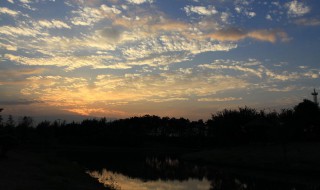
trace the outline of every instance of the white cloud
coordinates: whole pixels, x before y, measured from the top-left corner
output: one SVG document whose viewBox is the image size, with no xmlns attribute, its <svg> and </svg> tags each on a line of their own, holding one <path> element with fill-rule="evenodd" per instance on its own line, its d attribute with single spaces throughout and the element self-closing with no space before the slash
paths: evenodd
<svg viewBox="0 0 320 190">
<path fill-rule="evenodd" d="M 302 19 L 298 19 L 294 21 L 295 24 L 305 26 L 319 26 L 320 24 L 320 19 L 316 18 L 306 19 L 308 18 L 300 18 Z"/>
<path fill-rule="evenodd" d="M 27 51 L 31 58 L 36 53 L 38 58 L 57 57 L 73 57 L 76 51 L 86 50 L 92 52 L 96 52 L 101 51 L 105 52 L 103 55 L 110 54 L 110 51 L 115 51 L 115 46 L 107 42 L 106 39 L 94 33 L 77 37 L 52 36 L 43 26 L 40 26 L 38 22 L 34 21 L 31 26 L 27 27 L 14 27 L 6 26 L 0 27 L 0 36 L 5 39 L 3 43 L 14 47 L 18 47 L 23 51 L 29 50 Z M 25 39 L 28 38 L 28 40 Z"/>
<path fill-rule="evenodd" d="M 123 10 L 127 10 L 128 8 L 128 6 L 126 5 L 121 5 L 121 7 Z"/>
<path fill-rule="evenodd" d="M 205 7 L 203 6 L 193 6 L 189 5 L 183 8 L 187 15 L 190 15 L 194 13 L 200 15 L 210 16 L 211 15 L 217 14 L 218 12 L 215 8 L 214 6 Z"/>
<path fill-rule="evenodd" d="M 108 60 L 113 58 L 110 56 L 101 55 L 97 56 L 66 56 L 62 57 L 56 56 L 52 57 L 40 58 L 32 58 L 20 56 L 18 56 L 10 54 L 5 54 L 4 58 L 9 59 L 7 60 L 13 61 L 20 64 L 34 66 L 51 66 L 64 67 L 66 71 L 68 71 L 83 67 L 85 67 L 89 66 L 93 68 L 104 68 L 107 66 L 104 64 L 105 60 Z"/>
<path fill-rule="evenodd" d="M 257 14 L 257 13 L 253 11 L 253 6 L 251 4 L 255 1 L 249 0 L 250 1 L 242 0 L 235 0 L 234 3 L 234 9 L 236 13 L 246 16 L 248 18 L 252 18 L 256 16 Z"/>
<path fill-rule="evenodd" d="M 166 102 L 177 101 L 186 101 L 190 99 L 186 98 L 181 98 L 178 97 L 174 98 L 160 98 L 162 99 L 154 98 L 149 99 L 146 101 L 160 103 Z"/>
<path fill-rule="evenodd" d="M 265 74 L 268 78 L 270 80 L 287 81 L 294 81 L 301 78 L 301 74 L 300 74 L 296 72 L 291 72 L 291 73 L 287 71 L 285 71 L 281 73 L 277 73 L 268 69 L 265 69 L 264 74 L 265 72 Z"/>
<path fill-rule="evenodd" d="M 144 40 L 142 40 L 133 47 L 125 48 L 122 51 L 125 56 L 129 59 L 135 59 L 147 57 L 153 54 L 160 54 L 174 52 L 172 53 L 179 52 L 185 52 L 189 54 L 198 54 L 203 52 L 216 51 L 228 51 L 232 49 L 237 47 L 236 44 L 230 43 L 221 43 L 212 41 L 193 39 L 179 35 L 164 35 L 157 39 L 152 39 L 148 38 Z"/>
<path fill-rule="evenodd" d="M 2 69 L 0 72 L 0 85 L 6 85 L 10 86 L 11 89 L 15 89 L 27 84 L 29 84 L 29 82 L 25 79 L 31 76 L 44 74 L 43 73 L 45 72 L 45 69 L 41 68 L 36 68 L 24 69 L 18 68 L 20 69 L 15 68 L 13 69 Z"/>
<path fill-rule="evenodd" d="M 246 61 L 224 60 L 216 60 L 209 64 L 202 64 L 197 67 L 205 69 L 210 69 L 217 72 L 227 72 L 230 70 L 237 71 L 237 73 L 233 73 L 234 76 L 238 76 L 241 78 L 245 78 L 249 79 L 253 76 L 258 77 L 261 82 L 268 82 L 272 83 L 274 82 L 295 81 L 304 78 L 319 78 L 319 71 L 310 69 L 302 72 L 279 71 L 270 69 L 263 65 L 263 63 L 254 59 L 250 59 Z"/>
<path fill-rule="evenodd" d="M 32 48 L 38 51 L 45 51 L 49 53 L 50 54 L 44 53 L 48 55 L 57 56 L 55 53 L 58 53 L 58 56 L 61 56 L 61 52 L 63 52 L 63 56 L 70 55 L 70 53 L 75 52 L 82 49 L 92 50 L 93 51 L 100 50 L 107 51 L 111 51 L 115 50 L 115 46 L 110 43 L 107 43 L 105 39 L 99 34 L 100 35 L 95 35 L 95 33 L 87 36 L 70 38 L 57 36 L 49 36 L 43 37 L 36 39 L 34 44 Z"/>
<path fill-rule="evenodd" d="M 40 31 L 32 29 L 33 28 L 23 27 L 5 26 L 1 26 L 0 29 L 0 34 L 6 35 L 14 37 L 21 36 L 30 36 L 34 37 L 38 35 L 48 35 L 45 33 L 41 33 Z"/>
<path fill-rule="evenodd" d="M 320 77 L 320 73 L 319 70 L 308 70 L 310 71 L 305 71 L 307 72 L 303 73 L 303 76 L 308 77 L 306 78 L 316 79 Z"/>
<path fill-rule="evenodd" d="M 55 36 L 48 32 L 47 28 L 72 28 L 63 20 L 50 20 L 30 21 L 30 26 L 20 27 L 14 27 L 6 26 L 0 27 L 0 35 L 8 37 L 10 42 L 1 44 L 2 48 L 14 50 L 18 47 L 23 51 L 28 49 L 28 55 L 24 56 L 12 56 L 7 55 L 7 58 L 19 64 L 28 65 L 34 65 L 55 66 L 60 67 L 68 71 L 83 67 L 117 69 L 129 69 L 137 66 L 148 67 L 147 69 L 162 69 L 172 64 L 181 62 L 191 60 L 193 56 L 205 52 L 228 51 L 237 47 L 236 41 L 246 38 L 252 38 L 262 41 L 275 42 L 279 39 L 284 39 L 286 34 L 282 31 L 264 30 L 259 30 L 240 32 L 223 31 L 206 35 L 206 31 L 216 31 L 221 27 L 220 23 L 227 23 L 231 13 L 227 12 L 218 13 L 213 6 L 202 7 L 200 6 L 186 6 L 185 8 L 189 10 L 191 14 L 208 15 L 216 14 L 214 20 L 210 17 L 201 17 L 201 21 L 198 23 L 168 19 L 164 13 L 154 12 L 153 14 L 146 12 L 141 15 L 140 12 L 134 14 L 130 13 L 127 17 L 122 16 L 120 5 L 113 6 L 101 5 L 73 7 L 76 10 L 72 12 L 72 17 L 67 20 L 75 25 L 89 25 L 90 27 L 85 30 L 74 31 L 74 36 L 70 37 L 59 35 Z M 215 26 L 202 27 L 213 22 L 218 20 Z M 78 56 L 83 52 L 89 56 Z M 32 43 L 25 42 L 26 36 Z M 247 68 L 240 68 L 238 65 L 238 70 Z M 123 13 L 127 14 L 128 10 Z"/>
<path fill-rule="evenodd" d="M 271 4 L 279 8 L 281 7 L 280 2 L 274 1 L 272 1 Z"/>
<path fill-rule="evenodd" d="M 202 98 L 198 99 L 198 101 L 203 102 L 222 102 L 231 101 L 235 101 L 242 100 L 242 97 L 237 97 L 239 98 L 235 97 L 227 97 L 225 98 Z"/>
<path fill-rule="evenodd" d="M 48 28 L 66 28 L 71 29 L 71 27 L 69 25 L 62 21 L 53 19 L 54 20 L 48 21 L 50 20 L 40 20 L 38 23 L 40 26 Z"/>
<path fill-rule="evenodd" d="M 17 5 L 24 7 L 23 8 L 34 11 L 38 10 L 37 9 L 33 7 L 30 6 L 32 5 L 30 4 L 35 3 L 39 1 L 25 0 L 18 0 L 22 3 Z"/>
<path fill-rule="evenodd" d="M 302 16 L 310 12 L 311 8 L 306 5 L 302 2 L 298 2 L 297 0 L 293 0 L 293 1 L 286 3 L 285 7 L 286 6 L 288 10 L 288 12 L 287 10 L 288 16 L 295 17 Z"/>
<path fill-rule="evenodd" d="M 107 6 L 107 5 L 104 4 L 100 6 L 101 10 L 102 10 L 106 13 L 120 14 L 122 11 L 118 9 L 113 5 L 112 7 Z"/>
<path fill-rule="evenodd" d="M 14 4 L 14 1 L 12 0 L 7 0 L 8 2 Z"/>
<path fill-rule="evenodd" d="M 70 18 L 71 22 L 82 25 L 93 24 L 98 22 L 104 18 L 109 18 L 115 22 L 113 24 L 97 30 L 92 30 L 88 33 L 81 33 L 81 37 L 77 37 L 77 32 L 74 37 L 55 36 L 42 29 L 49 28 L 72 28 L 66 23 L 59 20 L 49 20 L 31 21 L 30 26 L 16 27 L 2 26 L 0 33 L 10 37 L 9 39 L 12 44 L 3 44 L 2 47 L 13 50 L 17 47 L 30 50 L 31 55 L 25 56 L 19 56 L 7 55 L 7 59 L 23 65 L 40 65 L 61 67 L 68 71 L 83 67 L 118 69 L 128 69 L 137 66 L 145 66 L 157 68 L 164 67 L 171 64 L 188 60 L 194 55 L 204 52 L 213 51 L 228 51 L 238 46 L 232 42 L 222 42 L 200 38 L 194 29 L 189 28 L 198 26 L 179 21 L 170 20 L 160 15 L 144 16 L 136 17 L 132 20 L 123 19 L 119 21 L 120 17 L 110 17 L 110 15 L 116 16 L 117 11 L 111 7 L 101 6 L 97 8 L 87 7 L 77 9 L 74 13 L 75 17 Z M 91 54 L 93 56 L 76 56 L 77 53 L 84 50 L 92 52 L 105 52 L 104 55 L 116 55 L 113 57 L 103 58 L 102 56 Z M 32 43 L 27 43 L 22 37 L 18 38 L 15 36 L 28 36 Z M 35 53 L 40 53 L 44 55 L 35 57 Z"/>
<path fill-rule="evenodd" d="M 235 28 L 231 28 L 229 29 L 223 30 L 213 33 L 205 35 L 205 37 L 209 37 L 209 38 L 221 41 L 237 41 L 242 40 L 246 38 L 251 38 L 256 40 L 269 42 L 274 43 L 278 40 L 280 40 L 284 42 L 289 41 L 289 39 L 286 32 L 279 30 L 260 30 L 244 31 L 240 29 Z"/>
<path fill-rule="evenodd" d="M 152 97 L 157 99 L 162 98 L 185 98 L 191 95 L 209 95 L 226 88 L 232 89 L 235 88 L 242 88 L 247 85 L 242 81 L 232 77 L 226 77 L 231 81 L 224 81 L 225 77 L 215 75 L 211 74 L 197 73 L 188 73 L 177 71 L 170 71 L 158 74 L 138 75 L 125 75 L 125 77 L 119 76 L 114 76 L 106 75 L 98 77 L 100 79 L 94 84 L 101 90 L 108 90 L 117 91 L 121 93 L 130 95 L 136 97 L 132 99 L 140 100 L 140 98 L 146 99 L 153 98 Z"/>
<path fill-rule="evenodd" d="M 128 0 L 126 1 L 132 4 L 139 4 L 148 3 L 152 3 L 155 1 L 153 0 Z"/>
<path fill-rule="evenodd" d="M 14 17 L 20 14 L 20 12 L 19 11 L 15 11 L 10 9 L 6 7 L 0 7 L 0 14 L 7 14 Z"/>
<path fill-rule="evenodd" d="M 129 103 L 140 101 L 158 102 L 179 101 L 183 101 L 187 100 L 191 97 L 198 96 L 209 96 L 223 90 L 240 89 L 247 87 L 248 83 L 241 79 L 234 77 L 203 72 L 202 70 L 193 70 L 192 72 L 174 71 L 168 71 L 160 73 L 143 74 L 105 75 L 99 75 L 94 79 L 79 77 L 45 76 L 40 75 L 28 77 L 24 87 L 20 92 L 27 97 L 34 97 L 37 101 L 45 102 L 51 106 L 55 106 L 65 109 L 80 109 L 78 108 L 90 109 L 90 105 L 94 104 L 103 107 L 107 105 Z"/>
<path fill-rule="evenodd" d="M 28 4 L 32 2 L 31 0 L 20 0 L 21 4 L 22 3 Z"/>
<path fill-rule="evenodd" d="M 102 69 L 98 71 L 91 71 L 90 78 L 81 78 L 46 76 L 39 73 L 31 74 L 38 77 L 29 77 L 27 82 L 20 82 L 20 86 L 26 84 L 21 93 L 27 96 L 38 98 L 42 101 L 46 101 L 53 105 L 79 113 L 83 110 L 87 113 L 107 113 L 105 109 L 89 107 L 93 104 L 98 104 L 102 106 L 139 101 L 161 102 L 176 101 L 231 101 L 240 100 L 238 94 L 232 94 L 236 97 L 216 98 L 213 94 L 226 90 L 260 88 L 259 84 L 273 87 L 269 91 L 278 91 L 282 85 L 277 88 L 272 84 L 291 84 L 297 81 L 319 79 L 320 75 L 318 71 L 307 68 L 301 72 L 284 71 L 289 67 L 280 67 L 274 68 L 275 63 L 265 64 L 255 59 L 242 61 L 228 60 L 215 61 L 210 64 L 203 64 L 199 67 L 185 68 L 193 64 L 200 65 L 197 55 L 206 52 L 228 51 L 237 48 L 240 40 L 248 39 L 274 43 L 288 39 L 286 32 L 280 30 L 264 29 L 238 30 L 226 29 L 231 26 L 244 24 L 249 17 L 264 16 L 268 14 L 267 19 L 277 19 L 284 16 L 291 5 L 286 7 L 283 2 L 281 8 L 273 7 L 269 2 L 263 5 L 271 7 L 274 11 L 265 10 L 264 15 L 260 15 L 249 3 L 237 4 L 240 15 L 230 7 L 225 9 L 222 5 L 206 6 L 199 2 L 196 6 L 186 6 L 181 10 L 191 15 L 190 19 L 182 19 L 167 16 L 165 12 L 161 12 L 160 7 L 151 5 L 151 9 L 135 5 L 145 5 L 155 1 L 141 0 L 127 0 L 122 7 L 120 0 L 113 0 L 114 5 L 106 4 L 101 5 L 101 1 L 90 5 L 88 1 L 81 0 L 81 4 L 73 4 L 66 9 L 75 11 L 61 14 L 66 15 L 61 21 L 53 18 L 32 18 L 33 14 L 28 18 L 23 16 L 24 11 L 31 12 L 21 7 L 20 1 L 15 0 L 22 12 L 1 8 L 1 16 L 20 16 L 19 19 L 9 19 L 15 22 L 10 26 L 0 26 L 0 47 L 6 54 L 1 57 L 5 64 L 14 64 L 18 67 L 29 68 L 39 67 L 56 69 L 60 73 L 71 76 L 84 70 Z M 317 26 L 320 22 L 316 19 L 309 19 L 297 17 L 292 19 L 296 24 Z M 289 1 L 296 2 L 294 14 L 306 14 L 305 6 L 301 5 L 300 1 Z M 96 77 L 94 73 L 113 73 L 113 74 Z M 49 30 L 59 28 L 71 30 Z M 46 74 L 53 73 L 50 69 Z M 244 22 L 236 23 L 239 19 Z M 120 73 L 130 73 L 125 75 Z"/>
<path fill-rule="evenodd" d="M 250 18 L 252 18 L 256 16 L 256 13 L 251 11 L 252 12 L 245 12 L 246 15 Z"/>
<path fill-rule="evenodd" d="M 0 47 L 10 51 L 15 51 L 19 48 L 18 47 L 11 44 L 5 44 L 0 42 Z"/>
<path fill-rule="evenodd" d="M 85 7 L 75 11 L 72 11 L 73 14 L 78 15 L 72 18 L 71 19 L 72 24 L 77 25 L 87 26 L 97 22 L 99 21 L 103 18 L 103 14 L 102 16 L 100 9 L 93 8 L 89 7 Z"/>
<path fill-rule="evenodd" d="M 225 23 L 229 22 L 228 21 L 228 18 L 231 16 L 226 12 L 222 12 L 220 17 L 222 22 Z"/>
<path fill-rule="evenodd" d="M 295 90 L 297 90 L 297 87 L 295 86 L 278 87 L 277 86 L 275 87 L 271 87 L 267 88 L 267 91 L 274 92 L 289 92 Z"/>
<path fill-rule="evenodd" d="M 107 68 L 114 68 L 112 69 L 118 68 L 116 69 L 122 68 L 124 69 L 131 68 L 134 66 L 145 66 L 154 67 L 167 66 L 171 64 L 180 62 L 188 60 L 188 56 L 184 53 L 165 53 L 163 54 L 150 54 L 149 56 L 145 57 L 146 56 L 141 56 L 141 58 L 130 60 L 132 59 L 129 59 L 125 62 L 116 62 L 113 64 L 108 65 Z"/>
<path fill-rule="evenodd" d="M 215 60 L 213 63 L 209 64 L 203 64 L 198 66 L 198 67 L 207 69 L 218 70 L 233 70 L 242 72 L 248 74 L 252 76 L 256 76 L 260 78 L 264 77 L 263 76 L 263 72 L 261 68 L 261 62 L 253 59 L 245 62 L 241 61 L 227 60 Z M 253 65 L 256 68 L 252 68 Z"/>
<path fill-rule="evenodd" d="M 105 18 L 106 19 L 111 19 L 115 17 L 116 15 L 121 14 L 122 11 L 117 8 L 115 7 L 117 6 L 111 6 L 111 7 L 104 4 L 97 8 L 91 7 L 85 6 L 87 7 L 81 7 L 77 10 L 71 12 L 77 16 L 71 18 L 71 22 L 75 25 L 77 25 L 88 26 L 96 23 Z"/>
<path fill-rule="evenodd" d="M 237 13 L 241 13 L 242 12 L 242 8 L 238 6 L 237 7 L 236 5 L 235 10 Z"/>
<path fill-rule="evenodd" d="M 269 14 L 267 14 L 265 18 L 268 20 L 272 21 L 273 20 L 271 15 Z"/>
</svg>

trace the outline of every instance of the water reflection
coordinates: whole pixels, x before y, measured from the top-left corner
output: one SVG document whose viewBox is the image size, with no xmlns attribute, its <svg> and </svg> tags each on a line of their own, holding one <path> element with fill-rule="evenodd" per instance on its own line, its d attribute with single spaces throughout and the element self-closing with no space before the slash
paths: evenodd
<svg viewBox="0 0 320 190">
<path fill-rule="evenodd" d="M 309 180 L 308 176 L 304 176 L 298 173 L 294 174 L 278 172 L 268 172 L 257 170 L 247 170 L 244 168 L 219 168 L 203 163 L 187 162 L 175 155 L 150 154 L 119 152 L 115 152 L 99 157 L 83 157 L 72 154 L 79 161 L 89 168 L 88 173 L 105 185 L 114 189 L 128 190 L 180 190 L 184 189 L 189 190 L 276 190 L 320 190 L 319 182 L 313 180 Z"/>
<path fill-rule="evenodd" d="M 111 187 L 115 189 L 128 190 L 185 190 L 208 190 L 212 187 L 210 181 L 205 178 L 201 179 L 203 180 L 189 178 L 188 180 L 178 181 L 180 180 L 160 180 L 162 179 L 157 180 L 143 181 L 137 178 L 131 178 L 125 175 L 118 173 L 112 172 L 105 169 L 104 168 L 101 172 L 97 171 L 89 171 L 88 174 L 93 177 L 97 179 L 101 183 L 102 183 L 106 186 Z"/>
</svg>

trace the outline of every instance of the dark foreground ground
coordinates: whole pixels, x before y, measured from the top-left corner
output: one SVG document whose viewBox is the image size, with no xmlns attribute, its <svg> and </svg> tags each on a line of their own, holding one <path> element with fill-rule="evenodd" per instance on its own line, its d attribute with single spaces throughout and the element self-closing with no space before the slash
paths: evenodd
<svg viewBox="0 0 320 190">
<path fill-rule="evenodd" d="M 38 148 L 28 148 L 24 149 L 16 149 L 8 153 L 8 158 L 2 159 L 0 161 L 0 190 L 103 190 L 107 190 L 102 185 L 85 173 L 85 168 L 74 162 L 71 162 L 57 156 L 55 151 L 42 150 Z"/>
<path fill-rule="evenodd" d="M 183 160 L 204 165 L 210 169 L 215 170 L 215 169 L 222 170 L 243 175 L 254 176 L 258 178 L 278 181 L 291 182 L 320 186 L 320 143 L 295 143 L 286 146 L 280 145 L 258 145 L 218 148 L 205 150 L 201 149 L 185 149 L 170 147 L 116 148 L 90 147 L 58 147 L 50 148 L 32 147 L 15 149 L 8 153 L 8 158 L 0 160 L 0 190 L 71 190 L 75 189 L 84 190 L 98 190 L 109 189 L 100 184 L 86 173 L 87 168 L 81 163 L 74 161 L 79 157 L 90 157 L 90 160 L 97 155 L 101 157 L 110 155 L 133 154 L 140 152 L 155 154 L 161 152 L 176 153 Z"/>
</svg>

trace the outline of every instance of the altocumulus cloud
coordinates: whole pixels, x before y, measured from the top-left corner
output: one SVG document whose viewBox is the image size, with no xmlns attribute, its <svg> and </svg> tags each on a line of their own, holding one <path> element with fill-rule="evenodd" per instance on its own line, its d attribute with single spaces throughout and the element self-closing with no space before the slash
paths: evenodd
<svg viewBox="0 0 320 190">
<path fill-rule="evenodd" d="M 48 21 L 50 20 L 40 20 L 38 23 L 40 26 L 48 28 L 66 28 L 70 29 L 71 27 L 69 25 L 62 21 L 53 19 L 54 20 Z"/>
<path fill-rule="evenodd" d="M 218 12 L 215 8 L 214 6 L 205 7 L 203 6 L 193 6 L 187 5 L 189 6 L 184 7 L 184 11 L 185 11 L 187 15 L 195 14 L 208 16 L 213 15 L 218 13 Z"/>
<path fill-rule="evenodd" d="M 128 3 L 135 4 L 152 3 L 154 2 L 154 0 L 127 0 Z"/>
<path fill-rule="evenodd" d="M 294 21 L 294 23 L 298 24 L 296 25 L 311 26 L 319 26 L 320 24 L 320 19 L 318 18 L 308 18 L 310 19 L 306 18 L 301 18 Z"/>
<path fill-rule="evenodd" d="M 233 101 L 242 100 L 242 97 L 237 97 L 239 98 L 235 97 L 228 97 L 224 98 L 202 98 L 198 99 L 198 101 L 203 102 L 220 102 Z"/>
<path fill-rule="evenodd" d="M 14 17 L 19 15 L 20 13 L 20 12 L 12 10 L 6 7 L 0 7 L 0 14 L 6 14 Z"/>
<path fill-rule="evenodd" d="M 0 44 L 2 65 L 0 81 L 1 93 L 8 89 L 13 94 L 21 97 L 20 100 L 40 101 L 49 106 L 82 114 L 108 114 L 121 115 L 128 104 L 131 110 L 141 101 L 141 105 L 148 101 L 148 105 L 160 105 L 163 114 L 166 105 L 181 104 L 181 101 L 193 108 L 213 101 L 211 107 L 224 101 L 229 105 L 247 101 L 246 93 L 253 89 L 259 89 L 269 95 L 273 92 L 297 91 L 302 88 L 301 81 L 319 80 L 319 69 L 306 62 L 307 67 L 298 68 L 296 60 L 282 60 L 288 63 L 275 69 L 277 54 L 268 61 L 262 61 L 261 55 L 268 55 L 258 48 L 253 51 L 249 48 L 266 42 L 265 48 L 291 45 L 291 43 L 279 44 L 299 37 L 312 38 L 305 35 L 297 36 L 295 30 L 304 26 L 320 26 L 317 12 L 317 2 L 293 0 L 260 2 L 252 0 L 240 1 L 217 1 L 213 4 L 208 1 L 194 1 L 126 0 L 122 1 L 116 0 L 105 1 L 97 0 L 71 0 L 62 2 L 54 1 L 8 0 L 0 6 L 0 17 L 8 20 L 0 26 Z M 233 48 L 242 53 L 244 60 L 223 60 L 225 56 L 235 57 Z M 58 17 L 38 13 L 47 10 L 62 11 Z M 289 48 L 282 50 L 290 55 Z M 260 11 L 262 7 L 266 9 L 262 15 Z M 309 27 L 308 29 L 315 31 L 316 27 Z M 4 70 L 8 67 L 14 68 L 17 72 L 12 69 Z M 174 3 L 174 7 L 166 8 Z M 309 32 L 313 35 L 317 32 Z"/>
<path fill-rule="evenodd" d="M 288 41 L 289 39 L 287 33 L 283 31 L 279 30 L 267 30 L 263 29 L 261 30 L 257 30 L 247 31 L 236 28 L 230 28 L 228 29 L 220 30 L 220 31 L 213 33 L 205 35 L 205 37 L 209 37 L 216 40 L 223 41 L 237 41 L 242 40 L 246 38 L 250 38 L 261 41 L 265 41 L 273 43 L 277 41 L 278 38 L 282 41 Z"/>
<path fill-rule="evenodd" d="M 286 5 L 284 6 L 286 6 L 288 10 L 287 12 L 289 16 L 294 17 L 302 16 L 310 12 L 311 8 L 306 5 L 302 2 L 298 2 L 297 0 L 293 0 L 293 1 L 286 3 Z"/>
</svg>

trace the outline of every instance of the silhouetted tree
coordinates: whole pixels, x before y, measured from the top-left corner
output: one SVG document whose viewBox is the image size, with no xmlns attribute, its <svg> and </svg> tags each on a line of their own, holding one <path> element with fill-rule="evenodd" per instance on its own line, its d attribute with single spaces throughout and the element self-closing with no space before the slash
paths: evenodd
<svg viewBox="0 0 320 190">
<path fill-rule="evenodd" d="M 109 121 L 105 118 L 97 119 L 86 119 L 79 123 L 74 122 L 68 123 L 57 120 L 52 122 L 46 121 L 41 122 L 34 128 L 32 127 L 33 121 L 31 117 L 22 117 L 16 128 L 12 116 L 10 115 L 2 128 L 7 134 L 15 136 L 20 140 L 24 142 L 37 142 L 41 144 L 50 144 L 59 142 L 63 144 L 84 145 L 127 146 L 137 146 L 147 144 L 155 144 L 160 143 L 169 145 L 201 147 L 203 145 L 214 146 L 218 143 L 222 144 L 235 145 L 249 143 L 258 143 L 275 142 L 285 144 L 290 141 L 305 140 L 320 140 L 320 113 L 318 105 L 308 100 L 304 100 L 292 109 L 281 110 L 279 113 L 275 111 L 267 112 L 263 110 L 259 111 L 255 109 L 245 106 L 234 110 L 225 109 L 212 115 L 212 118 L 205 122 L 202 120 L 190 122 L 187 118 L 161 117 L 153 115 L 147 115 Z"/>
<path fill-rule="evenodd" d="M 17 133 L 17 137 L 23 142 L 29 141 L 32 140 L 36 140 L 32 137 L 33 133 L 32 135 L 33 128 L 32 130 L 33 119 L 31 117 L 25 116 L 20 120 L 20 121 L 16 128 Z"/>
<path fill-rule="evenodd" d="M 8 151 L 11 150 L 14 146 L 18 144 L 18 140 L 10 133 L 12 133 L 11 129 L 13 128 L 8 129 L 7 127 L 3 128 L 4 124 L 3 123 L 3 119 L 1 115 L 0 116 L 0 123 L 1 127 L 0 132 L 0 159 L 2 158 L 6 158 L 7 156 Z M 4 109 L 0 108 L 0 112 Z"/>
<path fill-rule="evenodd" d="M 209 128 L 209 134 L 213 136 L 218 142 L 223 143 L 232 144 L 237 143 L 244 142 L 248 141 L 248 130 L 246 127 L 250 128 L 249 123 L 255 120 L 260 119 L 258 112 L 254 109 L 248 107 L 244 107 L 237 110 L 228 110 L 226 109 L 213 115 L 211 121 L 208 121 L 207 124 Z"/>
<path fill-rule="evenodd" d="M 26 116 L 24 116 L 18 125 L 18 127 L 20 127 L 27 128 L 32 127 L 33 121 L 34 120 L 30 117 Z"/>
<path fill-rule="evenodd" d="M 9 115 L 5 125 L 6 128 L 11 128 L 15 127 L 15 123 L 12 115 Z"/>
<path fill-rule="evenodd" d="M 0 128 L 4 127 L 3 126 L 3 119 L 1 113 L 0 115 Z M 3 108 L 0 108 L 0 112 L 2 112 Z"/>
<path fill-rule="evenodd" d="M 317 104 L 309 100 L 304 99 L 303 102 L 299 103 L 298 105 L 294 107 L 294 118 L 295 124 L 291 127 L 294 127 L 294 132 L 295 138 L 299 140 L 304 139 L 314 140 L 316 137 L 315 138 L 316 133 L 319 129 L 320 125 L 320 118 L 319 120 L 320 114 L 320 110 Z"/>
</svg>

